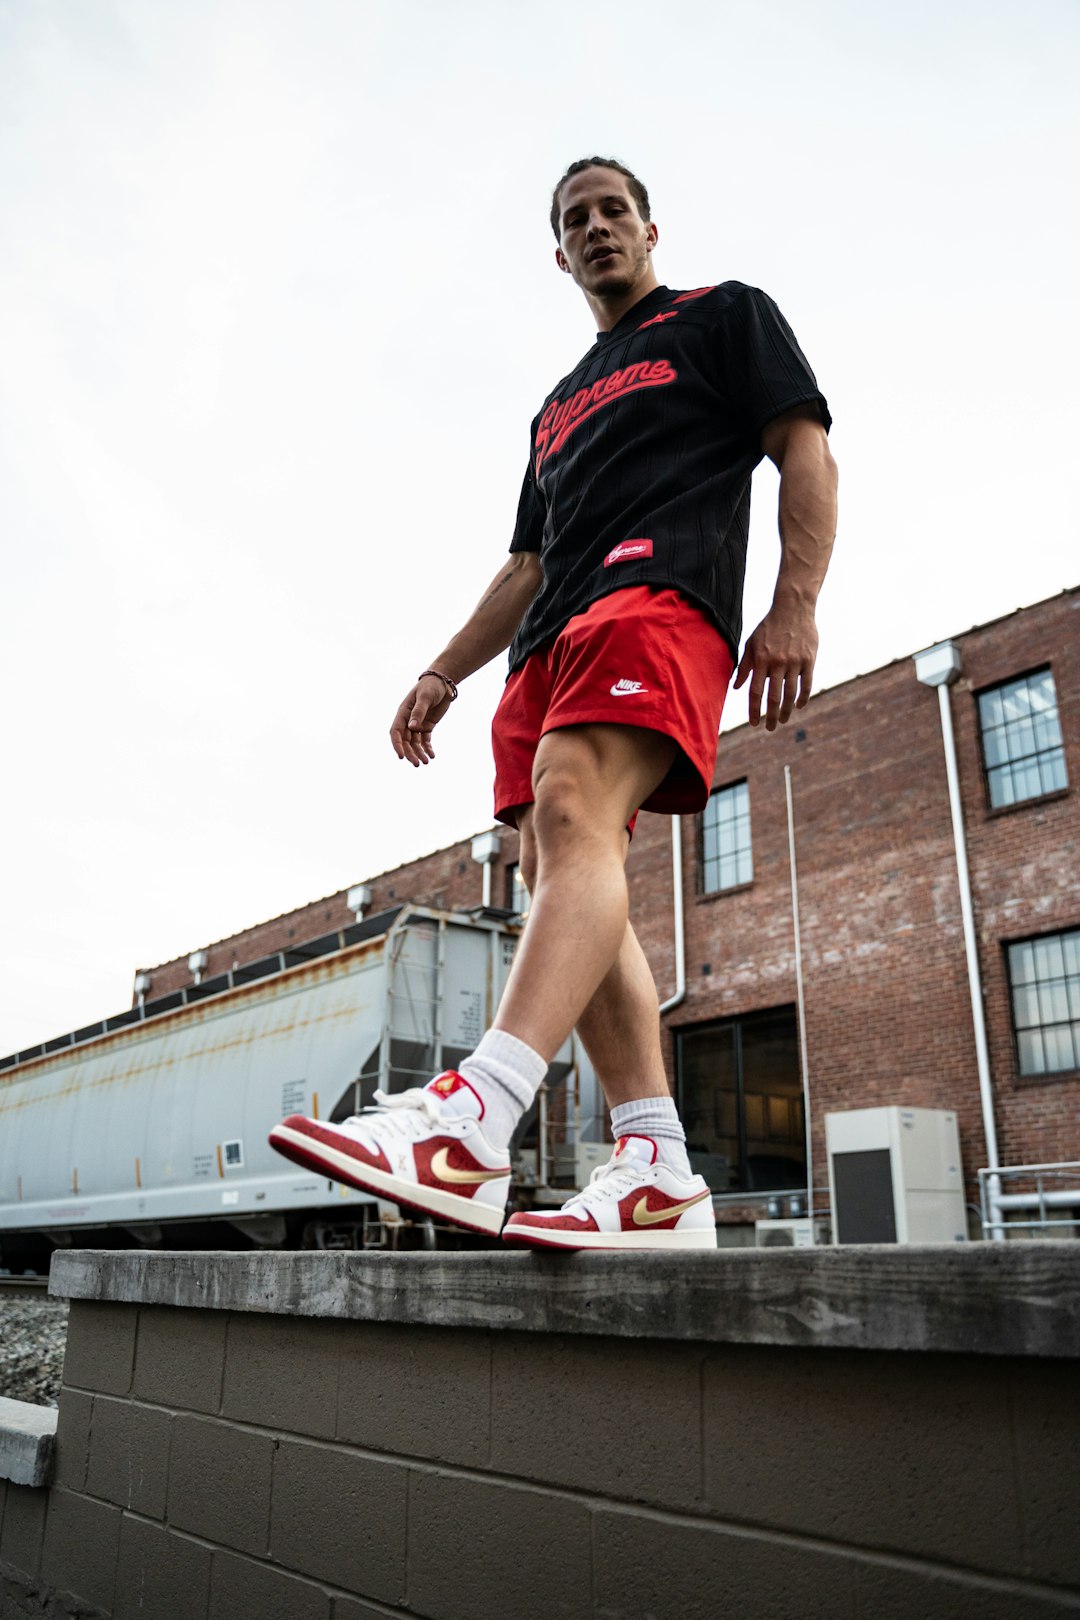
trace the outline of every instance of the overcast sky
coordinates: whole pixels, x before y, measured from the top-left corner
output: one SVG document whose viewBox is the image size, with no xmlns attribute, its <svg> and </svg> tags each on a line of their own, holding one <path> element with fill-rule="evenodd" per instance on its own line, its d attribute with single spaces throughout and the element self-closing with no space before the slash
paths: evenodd
<svg viewBox="0 0 1080 1620">
<path fill-rule="evenodd" d="M 636 167 L 652 193 L 660 279 L 681 288 L 732 278 L 766 287 L 787 314 L 830 400 L 841 479 L 840 537 L 820 608 L 819 685 L 829 685 L 1079 582 L 1075 463 L 1078 426 L 1077 98 L 1080 10 L 1075 2 L 796 0 L 518 5 L 498 0 L 0 0 L 0 533 L 3 552 L 0 898 L 0 1055 L 123 1008 L 134 973 L 490 824 L 489 726 L 503 661 L 469 682 L 441 733 L 438 763 L 415 773 L 392 756 L 386 732 L 400 696 L 471 609 L 508 545 L 532 414 L 594 336 L 584 299 L 555 268 L 547 214 L 552 184 L 569 161 L 596 150 Z M 776 568 L 775 473 L 758 471 L 746 621 L 765 613 Z M 740 691 L 725 723 L 746 718 Z"/>
</svg>

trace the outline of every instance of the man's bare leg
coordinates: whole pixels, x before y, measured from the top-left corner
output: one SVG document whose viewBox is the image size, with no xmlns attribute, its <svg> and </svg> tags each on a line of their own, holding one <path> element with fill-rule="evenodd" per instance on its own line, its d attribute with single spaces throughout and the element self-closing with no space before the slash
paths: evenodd
<svg viewBox="0 0 1080 1620">
<path fill-rule="evenodd" d="M 616 975 L 597 1007 L 597 1031 L 615 1021 L 623 994 L 639 994 L 648 968 L 640 951 L 627 946 L 628 898 L 624 867 L 627 821 L 668 772 L 676 751 L 675 742 L 659 733 L 631 727 L 592 725 L 553 730 L 540 740 L 534 773 L 534 803 L 528 812 L 529 842 L 536 850 L 532 908 L 493 1027 L 513 1035 L 550 1061 L 610 975 Z M 652 987 L 653 1011 L 640 1022 L 655 1020 L 655 991 Z M 602 1066 L 609 1075 L 613 1065 L 605 1059 Z"/>
<path fill-rule="evenodd" d="M 683 1127 L 667 1085 L 662 1059 L 657 992 L 644 954 L 622 910 L 622 932 L 609 965 L 586 1000 L 588 982 L 579 975 L 558 1018 L 558 1009 L 542 1011 L 540 1028 L 547 1033 L 547 1055 L 552 1056 L 574 1006 L 578 1007 L 577 1024 L 611 1109 L 611 1129 L 618 1143 L 610 1159 L 559 1209 L 513 1212 L 502 1232 L 504 1242 L 558 1249 L 715 1248 L 717 1241 L 710 1188 L 690 1165 Z M 545 891 L 545 855 L 541 795 L 536 806 L 519 813 L 521 875 L 539 900 Z M 620 877 L 628 843 L 623 816 L 619 818 L 619 838 L 604 837 L 605 883 L 611 887 L 616 852 Z M 508 1016 L 505 996 L 498 1020 L 507 1017 L 507 1034 L 495 1029 L 486 1039 L 514 1039 L 515 1002 Z M 600 953 L 594 950 L 590 962 L 594 975 Z M 529 980 L 522 974 L 517 989 L 527 988 Z M 582 904 L 582 895 L 574 895 L 569 903 Z M 537 914 L 535 900 L 528 925 Z"/>
<path fill-rule="evenodd" d="M 660 1040 L 659 1001 L 652 973 L 632 926 L 628 922 L 614 963 L 578 1019 L 576 1029 L 591 1060 L 609 1107 L 646 1097 L 666 1097 L 670 1095 L 664 1067 Z M 533 808 L 530 804 L 518 814 L 518 829 L 521 840 L 519 867 L 523 881 L 531 896 L 536 878 L 536 844 L 532 826 Z M 624 860 L 629 841 L 623 836 Z"/>
<path fill-rule="evenodd" d="M 628 924 L 617 960 L 577 1022 L 577 1031 L 594 1066 L 609 1108 L 648 1097 L 671 1097 L 663 1061 L 660 1036 L 659 1001 L 653 976 L 633 928 Z"/>
</svg>

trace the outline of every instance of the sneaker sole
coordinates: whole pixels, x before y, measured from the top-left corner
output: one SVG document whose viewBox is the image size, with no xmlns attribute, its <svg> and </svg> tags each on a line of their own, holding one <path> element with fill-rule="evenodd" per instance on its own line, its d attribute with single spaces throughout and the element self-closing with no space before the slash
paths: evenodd
<svg viewBox="0 0 1080 1620">
<path fill-rule="evenodd" d="M 360 1164 L 352 1157 L 287 1126 L 279 1125 L 270 1132 L 268 1140 L 273 1148 L 291 1161 L 360 1190 L 383 1197 L 387 1201 L 428 1216 L 438 1216 L 468 1230 L 488 1236 L 498 1235 L 506 1218 L 505 1209 L 499 1210 L 476 1204 L 473 1200 L 411 1182 L 402 1181 L 375 1168 Z"/>
<path fill-rule="evenodd" d="M 644 1250 L 717 1249 L 716 1229 L 615 1233 L 593 1232 L 572 1233 L 565 1231 L 519 1224 L 504 1228 L 502 1235 L 504 1243 L 570 1251 L 584 1249 L 629 1250 Z"/>
</svg>

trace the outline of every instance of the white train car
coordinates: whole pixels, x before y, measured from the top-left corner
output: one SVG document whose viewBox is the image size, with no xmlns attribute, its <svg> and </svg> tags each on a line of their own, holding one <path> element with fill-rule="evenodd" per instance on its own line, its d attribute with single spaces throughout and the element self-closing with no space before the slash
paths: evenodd
<svg viewBox="0 0 1080 1620">
<path fill-rule="evenodd" d="M 391 1207 L 291 1165 L 267 1145 L 268 1128 L 290 1111 L 339 1120 L 370 1100 L 375 1088 L 398 1091 L 462 1060 L 493 1017 L 515 947 L 517 929 L 493 913 L 459 914 L 407 906 L 182 991 L 0 1063 L 0 1265 L 15 1270 L 42 1265 L 54 1245 L 358 1246 L 384 1242 L 397 1214 Z M 557 1086 L 573 1072 L 573 1094 L 580 1100 L 582 1079 L 570 1042 L 549 1073 L 548 1084 Z"/>
</svg>

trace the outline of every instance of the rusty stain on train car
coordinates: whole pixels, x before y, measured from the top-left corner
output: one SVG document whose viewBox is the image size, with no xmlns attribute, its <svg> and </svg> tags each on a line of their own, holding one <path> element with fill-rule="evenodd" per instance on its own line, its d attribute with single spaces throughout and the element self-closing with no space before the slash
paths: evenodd
<svg viewBox="0 0 1080 1620">
<path fill-rule="evenodd" d="M 62 1102 L 80 1092 L 133 1083 L 172 1067 L 179 1061 L 186 1064 L 250 1045 L 260 1045 L 325 1024 L 346 1021 L 356 1017 L 355 1005 L 340 1006 L 314 1016 L 293 1016 L 244 1034 L 206 1043 L 177 1056 L 162 1052 L 152 1060 L 140 1060 L 140 1050 L 168 1032 L 191 1031 L 242 1009 L 251 1010 L 280 998 L 283 983 L 289 997 L 339 979 L 344 986 L 356 973 L 366 971 L 364 960 L 382 951 L 385 934 L 318 961 L 299 965 L 249 985 L 236 986 L 202 1002 L 187 1005 L 156 1017 L 29 1062 L 0 1077 L 9 1089 L 7 1096 L 0 1090 L 0 1114 Z M 68 1067 L 77 1053 L 76 1067 L 56 1089 L 15 1098 L 9 1092 L 19 1081 L 44 1079 L 49 1072 Z M 124 1064 L 98 1078 L 83 1082 L 79 1074 L 88 1061 L 100 1058 L 111 1045 Z"/>
<path fill-rule="evenodd" d="M 339 978 L 349 977 L 365 958 L 382 952 L 387 935 L 380 935 L 310 963 L 301 963 L 245 985 L 237 985 L 203 1001 L 191 1003 L 60 1050 L 31 1059 L 13 1069 L 0 1072 L 0 1091 L 32 1075 L 36 1079 L 68 1063 L 73 1054 L 99 1056 L 110 1047 L 121 1049 L 135 1038 L 151 1036 L 180 1024 L 194 1029 L 238 1008 L 242 1004 L 258 1005 L 261 999 L 277 999 L 282 985 L 287 996 Z M 259 1034 L 258 1039 L 273 1038 L 323 1022 L 336 1021 L 352 1016 L 352 1008 L 343 1008 L 312 1019 L 287 1018 Z M 250 1043 L 254 1035 L 210 1043 L 187 1056 L 198 1057 Z M 51 1095 L 69 1095 L 77 1085 Z M 169 1058 L 155 1068 L 166 1066 L 177 1060 Z M 132 1071 L 130 1078 L 138 1078 L 143 1070 Z M 109 1084 L 109 1078 L 93 1084 Z"/>
</svg>

